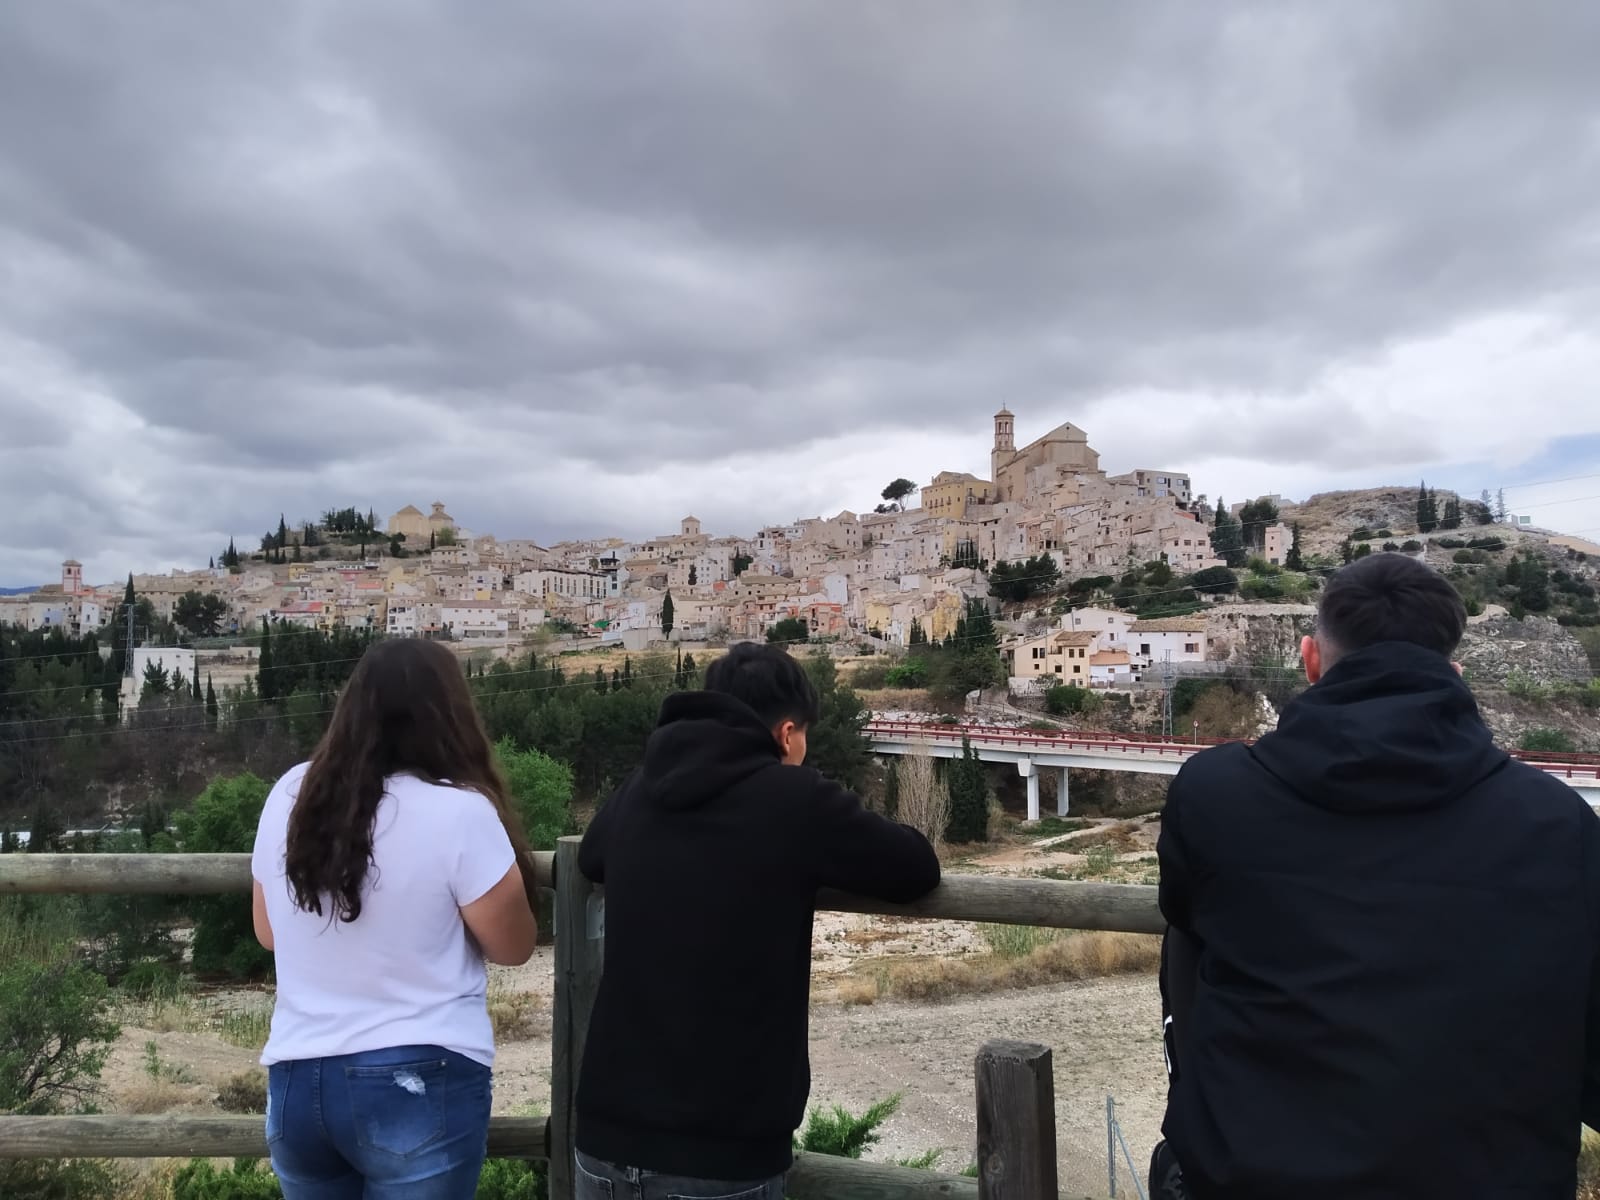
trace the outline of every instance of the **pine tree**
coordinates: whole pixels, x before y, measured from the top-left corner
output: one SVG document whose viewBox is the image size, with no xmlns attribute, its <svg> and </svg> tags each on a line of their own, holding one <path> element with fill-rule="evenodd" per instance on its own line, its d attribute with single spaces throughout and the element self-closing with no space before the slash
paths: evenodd
<svg viewBox="0 0 1600 1200">
<path fill-rule="evenodd" d="M 286 523 L 283 514 L 280 514 L 280 521 L 276 535 L 275 534 L 276 545 L 280 550 L 286 548 L 288 541 L 288 533 Z"/>
<path fill-rule="evenodd" d="M 660 616 L 661 626 L 664 638 L 670 638 L 675 622 L 675 612 L 673 600 L 669 592 L 665 594 Z"/>
<path fill-rule="evenodd" d="M 1301 546 L 1301 531 L 1300 526 L 1297 521 L 1292 527 L 1292 539 L 1290 548 L 1286 555 L 1284 564 L 1287 569 L 1294 571 L 1304 571 L 1305 567 Z"/>
<path fill-rule="evenodd" d="M 1495 511 L 1496 520 L 1500 523 L 1504 523 L 1508 520 L 1509 514 L 1504 495 L 1504 490 L 1500 489 L 1497 494 L 1497 501 Z"/>
<path fill-rule="evenodd" d="M 211 676 L 208 674 L 205 692 L 205 701 L 207 722 L 208 728 L 214 731 L 218 728 L 220 711 L 218 700 Z"/>
<path fill-rule="evenodd" d="M 216 561 L 214 557 L 208 558 L 208 570 L 215 570 L 216 566 Z"/>
<path fill-rule="evenodd" d="M 1417 530 L 1422 533 L 1431 533 L 1440 526 L 1440 515 L 1436 493 L 1429 490 L 1424 480 L 1419 489 L 1416 507 Z"/>
<path fill-rule="evenodd" d="M 430 530 L 429 548 L 431 552 L 437 548 L 437 531 Z"/>
</svg>

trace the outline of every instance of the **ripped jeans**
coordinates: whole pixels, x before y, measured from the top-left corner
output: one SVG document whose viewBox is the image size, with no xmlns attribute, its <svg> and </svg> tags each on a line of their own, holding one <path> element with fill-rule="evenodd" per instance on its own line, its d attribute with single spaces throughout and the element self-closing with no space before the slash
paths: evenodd
<svg viewBox="0 0 1600 1200">
<path fill-rule="evenodd" d="M 472 1200 L 485 1158 L 492 1083 L 491 1069 L 456 1053 L 433 1046 L 406 1046 L 335 1057 L 274 1063 L 269 1069 L 266 1131 L 271 1163 L 286 1200 Z"/>
</svg>

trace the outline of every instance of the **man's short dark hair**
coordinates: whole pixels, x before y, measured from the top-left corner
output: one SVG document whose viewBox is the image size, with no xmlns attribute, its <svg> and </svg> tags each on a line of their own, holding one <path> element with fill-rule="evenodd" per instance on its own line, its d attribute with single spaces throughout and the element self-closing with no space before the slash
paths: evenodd
<svg viewBox="0 0 1600 1200">
<path fill-rule="evenodd" d="M 1339 657 L 1380 642 L 1409 642 L 1449 657 L 1459 645 L 1465 630 L 1466 613 L 1462 598 L 1443 576 L 1421 561 L 1404 554 L 1389 552 L 1370 555 L 1343 567 L 1331 577 L 1320 599 L 1317 630 L 1325 651 Z"/>
<path fill-rule="evenodd" d="M 787 720 L 804 729 L 820 720 L 820 700 L 817 690 L 803 667 L 779 645 L 746 642 L 734 645 L 726 655 L 714 661 L 706 672 L 705 690 L 730 695 L 742 701 L 754 711 L 768 727 L 776 727 Z"/>
</svg>

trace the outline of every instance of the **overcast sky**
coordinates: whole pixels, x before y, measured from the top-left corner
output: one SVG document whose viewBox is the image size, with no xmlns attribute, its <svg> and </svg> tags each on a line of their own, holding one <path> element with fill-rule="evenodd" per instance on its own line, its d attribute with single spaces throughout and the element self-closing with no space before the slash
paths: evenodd
<svg viewBox="0 0 1600 1200">
<path fill-rule="evenodd" d="M 1260 3 L 658 2 L 524 5 L 491 0 L 11 1 L 0 7 L 0 585 L 47 581 L 70 554 L 97 580 L 204 561 L 227 542 L 346 503 L 387 513 L 440 498 L 473 531 L 541 538 L 662 533 L 691 510 L 715 533 L 751 533 L 760 523 L 872 506 L 889 478 L 987 467 L 992 412 L 1008 404 L 1025 441 L 1068 419 L 1087 429 L 1107 468 L 1176 467 L 1215 498 L 1430 481 L 1472 492 L 1495 486 L 1542 523 L 1600 535 L 1600 5 L 1569 0 L 1271 0 Z"/>
</svg>

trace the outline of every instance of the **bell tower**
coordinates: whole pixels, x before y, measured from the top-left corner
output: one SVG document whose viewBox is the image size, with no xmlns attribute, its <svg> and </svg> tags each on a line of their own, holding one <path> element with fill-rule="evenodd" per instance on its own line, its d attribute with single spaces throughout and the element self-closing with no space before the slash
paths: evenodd
<svg viewBox="0 0 1600 1200">
<path fill-rule="evenodd" d="M 991 458 L 991 479 L 995 485 L 997 494 L 1003 493 L 1001 478 L 1002 469 L 1015 454 L 1014 433 L 1014 416 L 1007 408 L 1003 407 L 994 417 L 994 446 Z"/>
</svg>

